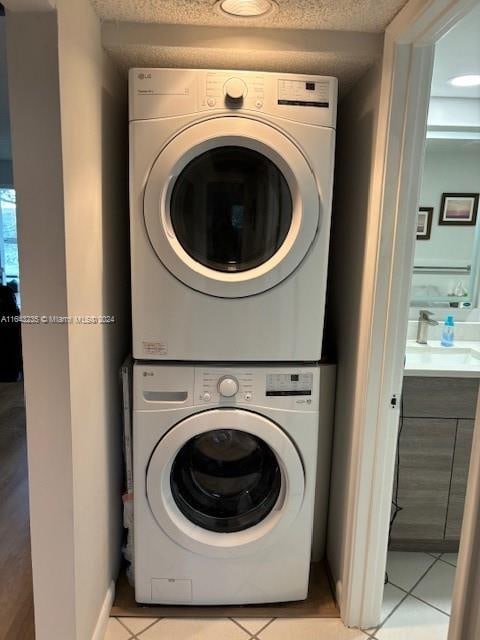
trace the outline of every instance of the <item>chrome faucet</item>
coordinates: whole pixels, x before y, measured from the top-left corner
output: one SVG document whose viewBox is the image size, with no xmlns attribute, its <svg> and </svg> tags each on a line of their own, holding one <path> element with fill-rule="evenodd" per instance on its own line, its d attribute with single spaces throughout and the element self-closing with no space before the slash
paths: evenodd
<svg viewBox="0 0 480 640">
<path fill-rule="evenodd" d="M 418 344 L 427 345 L 428 331 L 429 326 L 435 326 L 439 324 L 437 321 L 430 319 L 434 314 L 426 310 L 420 310 L 418 320 L 417 337 L 416 341 Z"/>
</svg>

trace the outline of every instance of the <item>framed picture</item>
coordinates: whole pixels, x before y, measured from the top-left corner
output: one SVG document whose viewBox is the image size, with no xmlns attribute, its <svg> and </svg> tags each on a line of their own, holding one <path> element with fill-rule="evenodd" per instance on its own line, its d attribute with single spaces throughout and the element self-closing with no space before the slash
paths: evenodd
<svg viewBox="0 0 480 640">
<path fill-rule="evenodd" d="M 440 225 L 467 225 L 474 226 L 476 223 L 479 198 L 479 193 L 443 193 L 441 203 L 439 222 Z"/>
<path fill-rule="evenodd" d="M 433 216 L 433 207 L 420 207 L 418 211 L 417 224 L 417 229 L 416 240 L 430 240 Z"/>
</svg>

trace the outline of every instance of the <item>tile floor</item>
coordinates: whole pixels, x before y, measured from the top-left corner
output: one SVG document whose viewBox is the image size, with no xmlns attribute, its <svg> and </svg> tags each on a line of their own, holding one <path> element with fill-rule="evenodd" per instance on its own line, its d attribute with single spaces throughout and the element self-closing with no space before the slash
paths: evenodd
<svg viewBox="0 0 480 640">
<path fill-rule="evenodd" d="M 447 640 L 452 591 L 457 559 L 457 554 L 439 554 L 396 552 L 389 552 L 387 563 L 388 582 L 385 588 L 380 627 L 369 629 L 370 637 L 379 640 Z"/>
<path fill-rule="evenodd" d="M 385 587 L 381 624 L 377 627 L 368 630 L 348 629 L 338 619 L 245 619 L 216 618 L 200 619 L 110 618 L 105 640 L 368 640 L 447 640 L 451 597 L 457 554 L 432 555 L 424 553 L 389 552 L 387 565 L 388 583 Z"/>
</svg>

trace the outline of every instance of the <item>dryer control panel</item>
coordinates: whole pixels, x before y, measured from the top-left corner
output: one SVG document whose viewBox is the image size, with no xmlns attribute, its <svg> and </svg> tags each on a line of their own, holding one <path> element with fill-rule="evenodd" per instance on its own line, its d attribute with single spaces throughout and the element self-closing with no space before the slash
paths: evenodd
<svg viewBox="0 0 480 640">
<path fill-rule="evenodd" d="M 203 115 L 207 112 L 246 115 L 256 113 L 266 116 L 276 116 L 299 123 L 335 128 L 337 104 L 337 78 L 313 75 L 231 70 L 171 69 L 132 68 L 129 72 L 129 120 L 159 119 L 197 113 Z"/>
<path fill-rule="evenodd" d="M 264 101 L 264 88 L 265 84 L 264 77 L 260 74 L 248 74 L 236 72 L 216 72 L 207 72 L 205 78 L 205 94 L 201 99 L 201 106 L 214 107 L 218 107 L 237 108 L 241 107 L 255 109 L 262 109 Z"/>
</svg>

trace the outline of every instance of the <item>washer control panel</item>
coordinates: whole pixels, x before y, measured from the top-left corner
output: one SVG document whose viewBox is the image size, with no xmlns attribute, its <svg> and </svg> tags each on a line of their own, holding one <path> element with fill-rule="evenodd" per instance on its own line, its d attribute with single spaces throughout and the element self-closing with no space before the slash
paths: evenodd
<svg viewBox="0 0 480 640">
<path fill-rule="evenodd" d="M 194 404 L 207 405 L 243 405 L 247 404 L 285 408 L 303 408 L 307 410 L 314 407 L 318 393 L 318 368 L 293 366 L 269 367 L 252 365 L 251 367 L 195 367 Z"/>
<path fill-rule="evenodd" d="M 313 391 L 313 373 L 275 373 L 266 375 L 266 397 L 285 396 L 311 396 Z"/>
<path fill-rule="evenodd" d="M 232 402 L 249 402 L 253 400 L 254 396 L 254 374 L 253 369 L 237 369 L 233 370 L 221 368 L 217 369 L 213 368 L 204 369 L 196 368 L 195 373 L 195 400 L 204 403 L 209 403 L 214 402 L 219 403 L 226 400 Z"/>
<path fill-rule="evenodd" d="M 235 377 L 231 376 L 225 376 L 220 379 L 217 385 L 218 390 L 221 396 L 226 397 L 231 397 L 236 395 L 239 390 L 239 385 L 238 381 Z"/>
<path fill-rule="evenodd" d="M 146 362 L 137 362 L 134 366 L 134 404 L 141 410 L 152 411 L 196 406 L 208 408 L 223 407 L 252 407 L 288 410 L 317 411 L 320 386 L 321 366 L 309 365 L 260 365 L 254 364 L 225 367 L 221 365 L 187 365 Z"/>
</svg>

